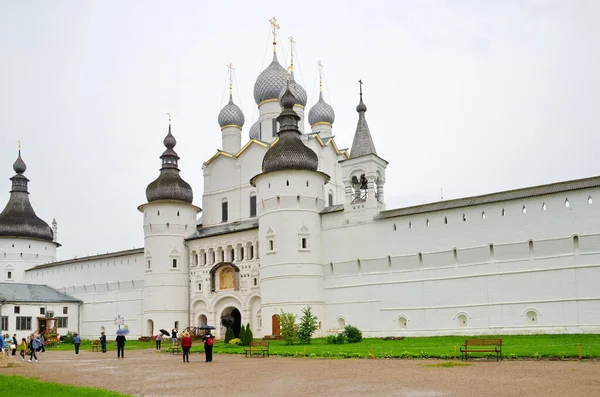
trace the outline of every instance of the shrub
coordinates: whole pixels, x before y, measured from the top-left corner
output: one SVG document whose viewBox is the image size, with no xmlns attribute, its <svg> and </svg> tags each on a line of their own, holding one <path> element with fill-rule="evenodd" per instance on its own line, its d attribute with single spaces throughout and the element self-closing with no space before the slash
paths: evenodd
<svg viewBox="0 0 600 397">
<path fill-rule="evenodd" d="M 231 345 L 239 345 L 241 342 L 242 341 L 238 338 L 234 338 L 228 341 L 230 342 L 227 342 Z"/>
<path fill-rule="evenodd" d="M 225 338 L 224 342 L 227 343 L 229 343 L 230 340 L 234 338 L 234 334 L 232 329 L 231 328 L 227 328 L 226 335 L 225 333 Z"/>
<path fill-rule="evenodd" d="M 242 324 L 240 328 L 239 337 L 240 341 L 239 344 L 243 346 L 247 346 L 246 341 L 246 327 Z"/>
<path fill-rule="evenodd" d="M 410 352 L 406 351 L 405 351 L 401 353 L 400 353 L 399 357 L 404 359 L 408 359 L 413 357 L 412 356 Z"/>
<path fill-rule="evenodd" d="M 297 316 L 291 313 L 286 313 L 281 310 L 280 319 L 280 326 L 281 328 L 280 335 L 287 345 L 291 345 L 297 340 L 298 334 L 298 326 L 295 321 Z"/>
<path fill-rule="evenodd" d="M 66 343 L 73 344 L 73 333 L 72 331 L 68 331 L 66 335 L 61 336 L 60 339 L 63 343 Z"/>
<path fill-rule="evenodd" d="M 245 346 L 249 346 L 250 344 L 253 340 L 253 334 L 250 328 L 249 324 L 247 324 L 246 329 L 246 342 Z"/>
<path fill-rule="evenodd" d="M 314 333 L 318 328 L 317 321 L 317 317 L 312 314 L 310 305 L 302 309 L 303 314 L 300 320 L 300 323 L 298 331 L 298 338 L 300 343 L 307 344 L 311 344 L 311 338 Z"/>
<path fill-rule="evenodd" d="M 317 354 L 313 353 L 312 353 L 307 357 L 312 358 L 316 358 L 318 357 Z"/>
<path fill-rule="evenodd" d="M 348 353 L 344 352 L 339 352 L 337 355 L 338 358 L 347 358 L 349 357 Z"/>
<path fill-rule="evenodd" d="M 358 328 L 351 325 L 347 325 L 344 329 L 343 333 L 347 339 L 348 343 L 359 343 L 362 339 L 362 333 Z"/>
<path fill-rule="evenodd" d="M 361 353 L 351 353 L 351 356 L 349 357 L 356 358 L 362 358 L 362 357 Z"/>
<path fill-rule="evenodd" d="M 386 351 L 383 353 L 383 357 L 386 358 L 392 358 L 393 356 L 391 351 Z"/>
</svg>

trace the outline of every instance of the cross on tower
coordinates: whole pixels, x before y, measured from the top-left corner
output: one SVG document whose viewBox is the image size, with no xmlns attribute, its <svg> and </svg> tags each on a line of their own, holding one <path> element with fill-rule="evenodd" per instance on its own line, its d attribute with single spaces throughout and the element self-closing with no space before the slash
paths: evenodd
<svg viewBox="0 0 600 397">
<path fill-rule="evenodd" d="M 320 92 L 322 92 L 323 79 L 322 74 L 323 76 L 323 66 L 320 60 L 317 62 L 318 66 L 319 76 Z"/>
<path fill-rule="evenodd" d="M 228 69 L 229 79 L 229 89 L 230 97 L 232 96 L 232 92 L 233 76 L 233 72 L 235 69 L 232 64 L 233 63 L 228 63 L 230 64 L 226 65 Z"/>
<path fill-rule="evenodd" d="M 18 141 L 18 149 L 20 152 L 21 148 L 21 143 L 19 139 Z"/>
<path fill-rule="evenodd" d="M 271 23 L 272 27 L 273 40 L 274 52 L 276 51 L 277 37 L 277 32 L 280 28 L 280 26 L 277 22 L 275 15 L 273 18 L 268 21 Z"/>
<path fill-rule="evenodd" d="M 166 114 L 168 115 L 168 120 L 170 126 L 171 123 L 171 113 L 167 112 Z"/>
<path fill-rule="evenodd" d="M 362 80 L 357 81 L 359 82 L 360 86 L 360 95 L 362 98 L 362 87 L 363 83 Z"/>
<path fill-rule="evenodd" d="M 295 41 L 292 35 L 288 38 L 290 42 L 290 47 L 291 59 L 289 71 L 293 72 L 294 65 L 293 61 L 294 57 L 294 47 Z"/>
</svg>

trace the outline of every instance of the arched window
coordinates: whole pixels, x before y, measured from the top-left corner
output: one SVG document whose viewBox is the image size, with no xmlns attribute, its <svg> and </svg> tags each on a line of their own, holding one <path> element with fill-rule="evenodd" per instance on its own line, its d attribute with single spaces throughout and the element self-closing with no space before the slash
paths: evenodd
<svg viewBox="0 0 600 397">
<path fill-rule="evenodd" d="M 430 222 L 429 219 L 426 219 L 426 227 L 429 227 L 430 226 Z"/>
<path fill-rule="evenodd" d="M 527 213 L 527 210 L 525 205 L 523 205 L 522 209 L 522 213 L 525 214 Z"/>
<path fill-rule="evenodd" d="M 223 198 L 225 199 L 222 199 L 222 222 L 227 222 L 228 220 L 228 203 L 227 198 Z"/>
<path fill-rule="evenodd" d="M 448 224 L 448 221 L 446 216 L 444 219 L 444 224 Z"/>
<path fill-rule="evenodd" d="M 328 194 L 328 206 L 333 206 L 333 192 L 330 190 Z"/>
<path fill-rule="evenodd" d="M 250 217 L 256 217 L 257 213 L 257 203 L 256 192 L 255 194 L 254 192 L 250 194 Z"/>
<path fill-rule="evenodd" d="M 483 218 L 481 219 L 486 219 L 486 216 L 485 211 L 482 211 L 481 217 Z"/>
<path fill-rule="evenodd" d="M 547 207 L 545 203 L 545 201 L 542 205 L 542 210 L 545 211 L 546 211 Z"/>
<path fill-rule="evenodd" d="M 569 208 L 570 207 L 570 203 L 568 199 L 566 199 L 565 202 L 565 204 L 564 204 L 566 208 Z"/>
<path fill-rule="evenodd" d="M 590 204 L 590 206 L 593 202 L 592 198 L 590 195 L 588 198 L 588 204 Z"/>
<path fill-rule="evenodd" d="M 461 314 L 457 317 L 458 325 L 458 326 L 462 328 L 467 327 L 467 317 L 465 314 Z"/>
<path fill-rule="evenodd" d="M 467 220 L 465 212 L 464 214 L 463 212 L 462 217 L 463 222 L 465 222 Z"/>
</svg>

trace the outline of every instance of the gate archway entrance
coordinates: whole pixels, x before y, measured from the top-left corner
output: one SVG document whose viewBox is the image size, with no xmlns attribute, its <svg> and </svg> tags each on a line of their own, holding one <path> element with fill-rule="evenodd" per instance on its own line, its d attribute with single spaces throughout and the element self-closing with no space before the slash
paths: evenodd
<svg viewBox="0 0 600 397">
<path fill-rule="evenodd" d="M 223 311 L 223 315 L 230 315 L 234 318 L 234 322 L 231 328 L 233 332 L 235 338 L 238 338 L 240 334 L 241 324 L 242 324 L 241 319 L 241 315 L 240 311 L 236 308 L 235 307 L 231 307 L 229 308 L 228 308 Z"/>
</svg>

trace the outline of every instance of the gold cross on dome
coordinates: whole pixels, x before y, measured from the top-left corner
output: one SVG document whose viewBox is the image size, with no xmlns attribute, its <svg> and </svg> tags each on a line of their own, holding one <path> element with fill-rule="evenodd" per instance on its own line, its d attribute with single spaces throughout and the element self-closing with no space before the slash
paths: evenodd
<svg viewBox="0 0 600 397">
<path fill-rule="evenodd" d="M 20 152 L 21 148 L 21 143 L 19 139 L 18 141 L 18 149 Z"/>
<path fill-rule="evenodd" d="M 229 79 L 229 89 L 230 97 L 232 94 L 233 74 L 233 72 L 235 69 L 232 64 L 233 63 L 228 63 L 230 64 L 226 65 L 228 69 Z"/>
<path fill-rule="evenodd" d="M 362 87 L 363 83 L 362 80 L 357 81 L 359 82 L 360 86 L 360 94 L 362 97 Z"/>
<path fill-rule="evenodd" d="M 320 60 L 316 63 L 318 64 L 319 80 L 320 88 L 320 92 L 322 92 L 323 78 L 322 79 L 323 71 L 323 66 Z"/>
<path fill-rule="evenodd" d="M 295 41 L 293 37 L 291 36 L 288 38 L 290 42 L 291 64 L 290 62 L 290 71 L 293 72 L 294 64 L 294 47 Z"/>
<path fill-rule="evenodd" d="M 171 123 L 171 113 L 168 112 L 166 113 L 168 116 L 169 126 Z"/>
<path fill-rule="evenodd" d="M 272 26 L 273 41 L 274 51 L 276 50 L 277 38 L 277 32 L 280 28 L 280 26 L 277 21 L 275 15 L 273 18 L 269 20 Z"/>
</svg>

